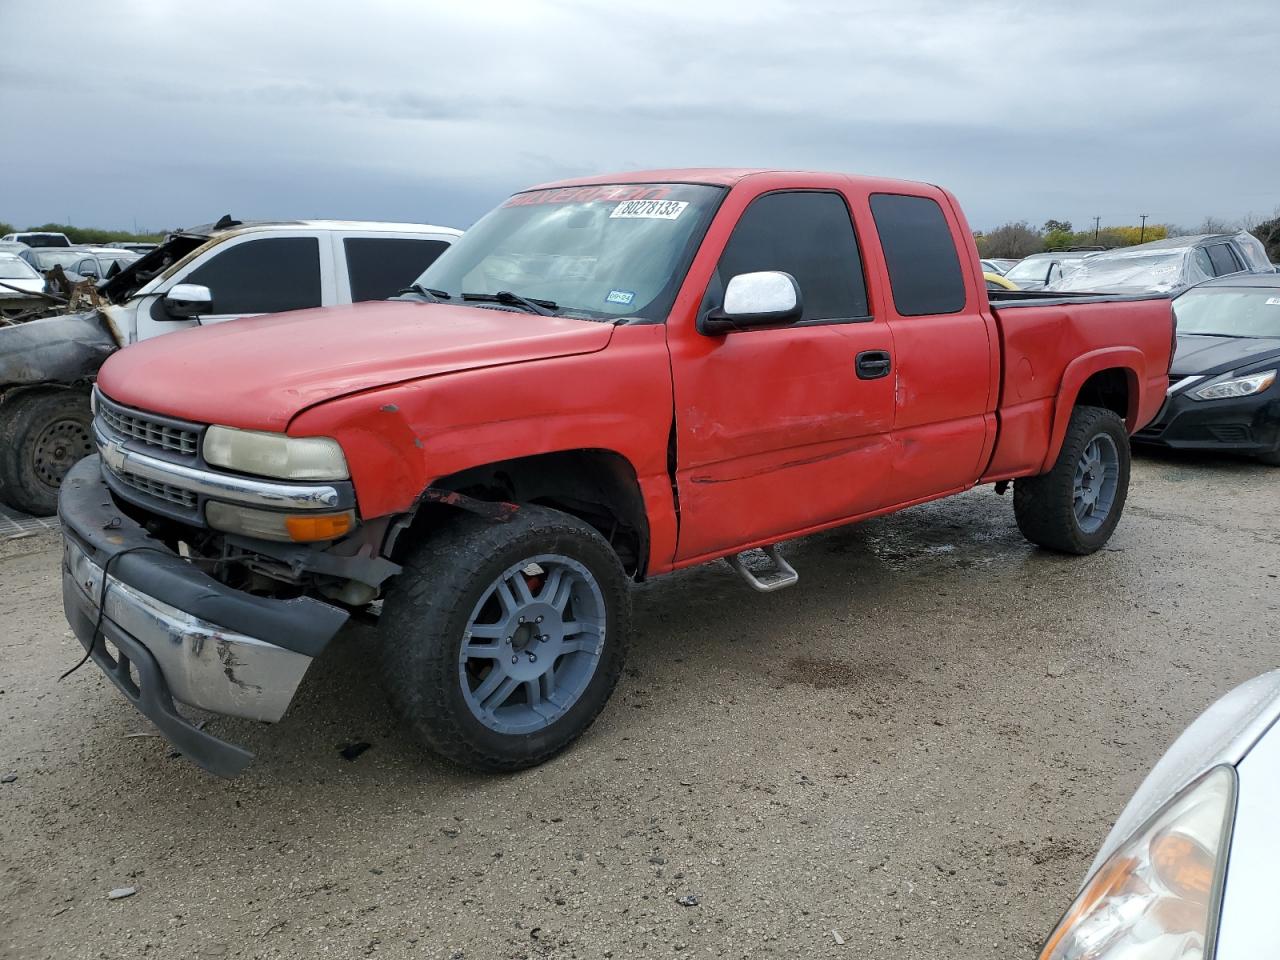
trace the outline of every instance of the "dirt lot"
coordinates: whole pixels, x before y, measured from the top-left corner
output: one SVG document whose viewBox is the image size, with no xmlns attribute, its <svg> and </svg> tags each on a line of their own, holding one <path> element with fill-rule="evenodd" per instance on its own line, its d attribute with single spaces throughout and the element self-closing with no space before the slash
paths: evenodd
<svg viewBox="0 0 1280 960">
<path fill-rule="evenodd" d="M 694 956 L 913 958 L 1028 958 L 1064 907 L 1110 823 L 1153 760 L 1183 725 L 1228 687 L 1279 664 L 1266 623 L 1275 623 L 1280 534 L 1275 517 L 1280 471 L 1233 460 L 1146 459 L 1137 463 L 1130 505 L 1109 550 L 1080 561 L 1034 551 L 1016 533 L 1009 503 L 986 490 L 790 545 L 801 585 L 771 598 L 750 593 L 722 563 L 644 586 L 637 595 L 638 634 L 629 671 L 601 721 L 566 757 L 510 778 L 476 779 L 419 754 L 394 725 L 369 669 L 373 635 L 355 630 L 315 665 L 286 720 L 275 728 L 220 719 L 214 729 L 259 751 L 259 760 L 237 781 L 216 781 L 171 753 L 92 667 L 55 683 L 79 651 L 61 619 L 57 542 L 47 535 L 0 543 L 0 771 L 17 777 L 0 787 L 0 956 L 17 958 L 370 956 L 452 958 Z M 372 747 L 350 762 L 338 750 L 362 740 Z M 108 891 L 128 885 L 137 895 L 110 902 Z"/>
</svg>

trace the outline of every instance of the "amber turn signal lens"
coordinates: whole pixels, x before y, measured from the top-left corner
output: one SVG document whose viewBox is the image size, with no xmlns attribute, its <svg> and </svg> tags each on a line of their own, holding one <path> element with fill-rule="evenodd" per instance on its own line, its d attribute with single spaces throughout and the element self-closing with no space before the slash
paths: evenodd
<svg viewBox="0 0 1280 960">
<path fill-rule="evenodd" d="M 1215 865 L 1214 858 L 1199 844 L 1187 836 L 1175 833 L 1164 833 L 1151 844 L 1151 860 L 1158 874 L 1170 889 L 1184 898 L 1198 902 L 1207 902 L 1214 881 Z"/>
<path fill-rule="evenodd" d="M 290 539 L 296 542 L 308 542 L 334 539 L 343 536 L 351 530 L 354 524 L 352 512 L 348 511 L 343 513 L 315 515 L 287 516 L 285 522 Z"/>
</svg>

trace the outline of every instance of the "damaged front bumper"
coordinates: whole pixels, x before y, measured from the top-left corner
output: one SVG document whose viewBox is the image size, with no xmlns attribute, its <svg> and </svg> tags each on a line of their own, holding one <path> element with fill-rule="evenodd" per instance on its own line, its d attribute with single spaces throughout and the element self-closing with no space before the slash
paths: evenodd
<svg viewBox="0 0 1280 960">
<path fill-rule="evenodd" d="M 58 509 L 64 535 L 63 606 L 72 629 L 106 675 L 176 748 L 204 769 L 222 776 L 234 776 L 252 760 L 252 753 L 205 732 L 178 712 L 174 701 L 225 715 L 275 722 L 285 713 L 308 667 L 347 619 L 345 611 L 308 597 L 283 600 L 250 595 L 218 582 L 154 538 L 117 507 L 102 476 L 98 456 L 79 461 L 63 481 Z M 108 574 L 100 637 L 93 641 L 104 572 Z"/>
</svg>

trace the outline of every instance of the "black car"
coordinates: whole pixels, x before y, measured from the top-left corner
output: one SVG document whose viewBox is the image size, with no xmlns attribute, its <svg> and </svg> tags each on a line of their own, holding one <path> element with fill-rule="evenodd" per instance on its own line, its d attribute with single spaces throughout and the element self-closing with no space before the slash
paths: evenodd
<svg viewBox="0 0 1280 960">
<path fill-rule="evenodd" d="M 1280 362 L 1280 274 L 1239 274 L 1203 283 L 1187 290 L 1173 302 L 1177 325 L 1177 348 L 1171 370 L 1167 401 L 1155 421 L 1136 435 L 1135 441 L 1180 449 L 1214 449 L 1249 454 L 1266 463 L 1280 466 L 1280 386 L 1276 385 Z"/>
</svg>

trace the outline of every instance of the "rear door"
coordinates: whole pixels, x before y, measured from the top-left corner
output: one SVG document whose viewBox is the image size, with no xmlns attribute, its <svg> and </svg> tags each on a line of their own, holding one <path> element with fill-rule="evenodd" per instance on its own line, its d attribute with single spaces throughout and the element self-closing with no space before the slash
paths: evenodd
<svg viewBox="0 0 1280 960">
<path fill-rule="evenodd" d="M 894 397 L 889 365 L 864 364 L 867 374 L 858 375 L 859 360 L 892 357 L 892 337 L 874 297 L 869 297 L 860 248 L 847 197 L 834 183 L 832 189 L 749 189 L 742 184 L 729 194 L 704 243 L 716 260 L 698 312 L 703 314 L 722 304 L 724 287 L 733 275 L 779 269 L 795 276 L 805 310 L 798 322 L 708 336 L 697 332 L 693 316 L 674 317 L 668 328 L 676 406 L 674 448 L 680 519 L 677 561 L 685 561 L 810 528 L 873 509 L 886 497 Z"/>
<path fill-rule="evenodd" d="M 968 236 L 968 229 L 945 194 L 934 196 L 871 192 L 869 203 L 883 259 L 878 265 L 889 294 L 883 313 L 894 343 L 895 413 L 891 487 L 897 504 L 964 489 L 977 479 L 994 443 L 998 374 L 998 342 L 994 318 L 989 314 L 985 292 L 977 283 L 973 254 L 958 251 L 955 237 Z"/>
<path fill-rule="evenodd" d="M 455 237 L 447 234 L 378 233 L 371 232 L 346 232 L 334 235 L 334 259 L 345 268 L 339 268 L 336 287 L 338 302 L 347 303 L 388 299 L 411 283 L 447 249 Z"/>
</svg>

